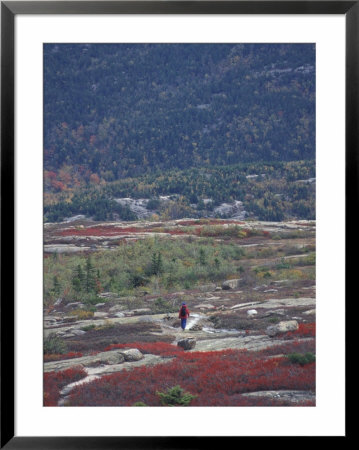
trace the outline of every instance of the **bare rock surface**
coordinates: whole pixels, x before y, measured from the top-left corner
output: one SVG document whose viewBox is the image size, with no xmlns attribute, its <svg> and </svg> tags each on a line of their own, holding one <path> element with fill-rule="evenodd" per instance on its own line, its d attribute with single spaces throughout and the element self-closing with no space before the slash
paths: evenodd
<svg viewBox="0 0 359 450">
<path fill-rule="evenodd" d="M 266 308 L 282 307 L 284 306 L 288 307 L 309 306 L 315 306 L 315 298 L 309 297 L 302 297 L 294 298 L 296 297 L 292 297 L 290 298 L 281 298 L 277 299 L 277 298 L 265 300 L 262 304 L 261 302 L 261 307 Z"/>
<path fill-rule="evenodd" d="M 295 320 L 292 320 L 288 321 L 282 321 L 275 325 L 271 326 L 270 326 L 266 329 L 266 333 L 271 337 L 288 332 L 289 331 L 294 331 L 298 329 L 298 322 Z"/>
<path fill-rule="evenodd" d="M 44 372 L 64 370 L 74 366 L 78 366 L 89 367 L 103 364 L 106 365 L 116 365 L 120 364 L 124 362 L 132 362 L 141 360 L 143 357 L 142 353 L 137 349 L 118 349 L 105 352 L 101 352 L 95 355 L 86 356 L 82 357 L 59 361 L 47 362 L 44 365 Z"/>
<path fill-rule="evenodd" d="M 77 321 L 75 317 L 69 316 L 71 321 L 74 321 L 74 323 L 68 324 L 59 324 L 55 326 L 51 326 L 44 329 L 44 336 L 45 338 L 52 334 L 64 337 L 70 333 L 73 333 L 73 330 L 80 329 L 86 326 L 105 326 L 109 325 L 135 323 L 140 322 L 145 318 L 151 317 L 151 321 L 155 322 L 162 320 L 167 314 L 152 314 L 151 316 L 145 315 L 135 315 L 131 316 L 130 314 L 126 317 L 112 317 L 108 319 L 81 320 Z M 67 320 L 67 317 L 63 318 Z"/>
<path fill-rule="evenodd" d="M 216 339 L 208 339 L 198 340 L 196 346 L 195 351 L 215 351 L 229 349 L 243 349 L 255 351 L 263 350 L 263 349 L 287 343 L 289 341 L 276 339 L 274 340 L 267 336 L 260 335 L 258 336 L 245 336 L 227 337 Z M 298 339 L 298 343 L 304 341 L 309 339 Z"/>
<path fill-rule="evenodd" d="M 242 394 L 243 397 L 251 397 L 272 399 L 286 401 L 294 404 L 302 402 L 311 401 L 315 401 L 315 393 L 308 391 L 284 390 L 277 391 L 261 391 Z"/>
</svg>

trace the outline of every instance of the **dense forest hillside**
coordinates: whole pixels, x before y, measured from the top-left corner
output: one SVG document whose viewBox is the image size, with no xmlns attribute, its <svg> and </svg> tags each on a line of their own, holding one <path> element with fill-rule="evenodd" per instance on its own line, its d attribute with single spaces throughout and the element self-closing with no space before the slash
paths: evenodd
<svg viewBox="0 0 359 450">
<path fill-rule="evenodd" d="M 262 220 L 277 221 L 296 218 L 315 219 L 315 162 L 293 161 L 289 162 L 255 163 L 214 167 L 206 169 L 194 168 L 181 171 L 177 170 L 158 172 L 134 178 L 127 178 L 100 185 L 94 185 L 57 194 L 57 202 L 45 205 L 45 219 L 52 222 L 80 214 L 91 217 L 95 220 L 112 220 L 117 217 L 123 220 L 134 220 L 141 217 L 135 213 L 142 212 L 142 217 L 154 216 L 154 219 L 169 219 L 209 217 L 234 217 L 239 218 L 256 217 Z M 138 204 L 142 205 L 142 211 L 138 209 Z"/>
<path fill-rule="evenodd" d="M 152 169 L 187 168 L 193 166 L 232 164 L 245 161 L 310 159 L 314 157 L 315 109 L 315 53 L 313 45 L 223 45 L 219 44 L 143 45 L 103 45 L 97 44 L 55 45 L 49 44 L 44 46 L 45 130 L 45 169 L 57 171 L 63 164 L 75 166 L 109 180 L 124 176 L 133 176 Z"/>
<path fill-rule="evenodd" d="M 291 183 L 302 178 L 315 178 L 315 46 L 310 44 L 44 44 L 44 164 L 45 216 L 50 220 L 61 220 L 67 215 L 84 213 L 91 216 L 95 210 L 99 219 L 111 218 L 115 212 L 124 220 L 131 220 L 135 217 L 127 207 L 114 202 L 114 196 L 143 197 L 156 200 L 159 195 L 176 194 L 183 196 L 186 204 L 182 214 L 196 216 L 203 206 L 203 200 L 210 198 L 212 207 L 222 201 L 244 201 L 248 211 L 264 220 L 280 220 L 286 217 L 314 218 L 314 187 Z M 190 204 L 199 204 L 195 212 L 190 210 Z M 262 177 L 251 181 L 251 174 Z M 79 189 L 87 190 L 76 197 Z"/>
</svg>

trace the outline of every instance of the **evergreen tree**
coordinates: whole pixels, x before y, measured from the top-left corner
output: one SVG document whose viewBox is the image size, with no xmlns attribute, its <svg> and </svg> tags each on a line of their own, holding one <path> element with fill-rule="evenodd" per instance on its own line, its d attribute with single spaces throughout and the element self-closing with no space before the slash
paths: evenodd
<svg viewBox="0 0 359 450">
<path fill-rule="evenodd" d="M 160 398 L 162 405 L 167 406 L 189 406 L 192 400 L 197 397 L 197 396 L 185 391 L 178 385 L 175 386 L 166 390 L 166 392 L 162 392 L 158 391 L 156 393 Z"/>
<path fill-rule="evenodd" d="M 61 290 L 61 286 L 57 276 L 55 275 L 53 278 L 53 292 L 55 295 L 59 295 Z"/>
<path fill-rule="evenodd" d="M 199 261 L 201 265 L 205 265 L 207 264 L 206 255 L 204 249 L 201 248 L 199 251 Z"/>
<path fill-rule="evenodd" d="M 160 252 L 154 252 L 152 255 L 151 267 L 151 271 L 153 275 L 158 275 L 162 273 L 163 271 L 163 264 L 162 257 Z"/>
<path fill-rule="evenodd" d="M 96 292 L 96 274 L 95 276 L 96 271 L 92 263 L 90 256 L 88 256 L 86 261 L 85 270 L 85 289 L 86 293 Z"/>
<path fill-rule="evenodd" d="M 83 270 L 81 266 L 82 265 L 78 265 L 75 270 L 72 279 L 72 285 L 74 290 L 79 293 L 83 291 L 85 287 L 85 278 Z"/>
</svg>

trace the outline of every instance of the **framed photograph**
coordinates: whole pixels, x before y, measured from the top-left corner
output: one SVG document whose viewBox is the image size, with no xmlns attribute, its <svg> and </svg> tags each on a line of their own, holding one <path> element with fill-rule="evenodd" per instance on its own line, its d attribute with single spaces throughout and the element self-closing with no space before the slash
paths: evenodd
<svg viewBox="0 0 359 450">
<path fill-rule="evenodd" d="M 351 204 L 357 204 L 359 2 L 333 1 L 218 1 L 129 1 L 33 2 L 3 1 L 1 11 L 1 448 L 178 448 L 207 446 L 214 440 L 250 437 L 348 437 L 346 418 L 346 296 L 351 287 L 347 271 L 352 246 L 345 246 L 355 221 L 348 220 Z"/>
</svg>

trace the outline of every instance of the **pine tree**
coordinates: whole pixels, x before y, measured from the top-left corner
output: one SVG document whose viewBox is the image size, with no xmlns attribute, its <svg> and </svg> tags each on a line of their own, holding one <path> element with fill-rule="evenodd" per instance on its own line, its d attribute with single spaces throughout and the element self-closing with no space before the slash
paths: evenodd
<svg viewBox="0 0 359 450">
<path fill-rule="evenodd" d="M 81 266 L 82 265 L 78 265 L 75 270 L 72 279 L 72 283 L 73 289 L 77 292 L 81 292 L 84 290 L 85 284 L 85 278 L 83 270 Z"/>
<path fill-rule="evenodd" d="M 205 265 L 207 264 L 206 255 L 204 249 L 201 248 L 199 251 L 199 261 L 201 265 Z"/>
<path fill-rule="evenodd" d="M 61 286 L 57 276 L 55 275 L 53 278 L 53 291 L 55 295 L 59 295 L 61 290 Z"/>
<path fill-rule="evenodd" d="M 96 280 L 95 269 L 93 265 L 90 257 L 88 257 L 86 261 L 85 272 L 85 289 L 86 293 L 88 293 L 96 291 Z"/>
<path fill-rule="evenodd" d="M 161 253 L 159 252 L 157 253 L 155 252 L 152 254 L 151 269 L 152 274 L 157 275 L 161 274 L 163 271 L 163 263 Z"/>
</svg>

